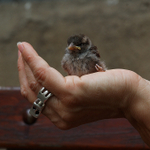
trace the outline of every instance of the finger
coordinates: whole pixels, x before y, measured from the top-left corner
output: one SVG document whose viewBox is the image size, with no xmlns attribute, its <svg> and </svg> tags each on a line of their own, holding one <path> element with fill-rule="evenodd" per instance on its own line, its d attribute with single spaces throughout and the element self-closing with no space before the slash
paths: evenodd
<svg viewBox="0 0 150 150">
<path fill-rule="evenodd" d="M 38 94 L 39 91 L 42 87 L 36 80 L 31 70 L 26 62 L 24 61 L 25 70 L 27 79 L 28 80 L 28 84 L 31 90 L 37 94 Z"/>
<path fill-rule="evenodd" d="M 18 60 L 18 65 L 19 79 L 20 83 L 21 93 L 25 98 L 29 100 L 29 102 L 33 103 L 35 101 L 36 97 L 35 93 L 29 88 L 28 81 L 27 79 L 25 70 L 23 61 L 21 53 L 18 52 L 18 57 L 19 55 Z"/>
<path fill-rule="evenodd" d="M 41 84 L 41 85 L 45 87 L 54 94 L 55 94 L 59 95 L 65 88 L 64 89 L 65 84 L 65 80 L 64 78 L 58 71 L 51 67 L 40 57 L 38 55 L 31 45 L 25 42 L 21 43 L 19 43 L 18 46 L 19 49 L 22 54 L 23 59 L 24 59 L 30 68 L 33 73 L 34 76 L 37 82 Z"/>
</svg>

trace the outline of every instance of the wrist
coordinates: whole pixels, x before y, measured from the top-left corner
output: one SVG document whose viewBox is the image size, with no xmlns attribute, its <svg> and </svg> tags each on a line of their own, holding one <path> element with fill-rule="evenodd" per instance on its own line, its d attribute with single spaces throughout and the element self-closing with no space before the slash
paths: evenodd
<svg viewBox="0 0 150 150">
<path fill-rule="evenodd" d="M 124 113 L 126 118 L 135 128 L 140 134 L 143 140 L 149 145 L 150 141 L 149 135 L 150 135 L 150 100 L 150 82 L 146 80 L 139 76 L 136 84 L 135 85 L 137 86 L 132 87 L 133 91 L 133 93 L 129 100 L 128 98 L 126 110 L 124 110 Z"/>
</svg>

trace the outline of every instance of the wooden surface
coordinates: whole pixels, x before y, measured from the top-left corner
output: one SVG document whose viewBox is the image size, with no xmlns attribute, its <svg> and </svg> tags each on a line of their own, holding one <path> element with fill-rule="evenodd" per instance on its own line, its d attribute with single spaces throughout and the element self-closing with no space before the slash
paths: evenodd
<svg viewBox="0 0 150 150">
<path fill-rule="evenodd" d="M 22 115 L 25 110 L 31 107 L 31 104 L 21 96 L 19 88 L 1 88 L 0 91 L 0 148 L 4 147 L 9 149 L 18 148 L 22 149 L 27 147 L 27 149 L 31 148 L 46 149 L 44 148 L 53 149 L 95 149 L 149 149 L 144 143 L 138 133 L 130 124 L 126 119 L 115 119 L 99 121 L 97 122 L 84 125 L 65 131 L 56 128 L 45 116 L 41 115 L 35 124 L 31 125 L 28 125 L 24 123 Z"/>
</svg>

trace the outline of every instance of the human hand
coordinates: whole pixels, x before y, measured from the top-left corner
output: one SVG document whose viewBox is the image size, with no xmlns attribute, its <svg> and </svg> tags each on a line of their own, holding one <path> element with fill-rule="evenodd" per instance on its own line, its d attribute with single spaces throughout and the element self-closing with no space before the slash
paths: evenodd
<svg viewBox="0 0 150 150">
<path fill-rule="evenodd" d="M 78 76 L 70 76 L 64 77 L 57 71 L 53 68 L 48 65 L 34 50 L 28 43 L 23 43 L 18 45 L 19 50 L 23 49 L 19 55 L 18 64 L 19 76 L 21 88 L 22 95 L 26 97 L 32 104 L 37 97 L 37 94 L 43 86 L 55 95 L 47 101 L 46 106 L 43 112 L 54 124 L 60 128 L 65 129 L 74 127 L 79 125 L 85 123 L 102 119 L 111 118 L 123 117 L 124 115 L 123 110 L 126 106 L 126 102 L 125 100 L 130 98 L 134 92 L 128 92 L 133 90 L 129 84 L 133 84 L 133 78 L 135 78 L 131 76 L 136 76 L 135 73 L 129 71 L 123 70 L 109 70 L 105 72 L 99 73 L 95 73 L 83 76 L 79 78 Z M 131 78 L 131 82 L 126 82 L 127 78 Z"/>
<path fill-rule="evenodd" d="M 117 118 L 124 117 L 128 119 L 131 123 L 139 132 L 144 140 L 148 143 L 147 140 L 149 140 L 145 132 L 141 132 L 144 130 L 148 131 L 149 127 L 148 126 L 150 119 L 147 119 L 150 113 L 149 106 L 150 105 L 147 97 L 150 97 L 149 93 L 150 87 L 149 81 L 147 81 L 132 71 L 120 69 L 108 70 L 105 72 L 99 72 L 79 77 L 77 76 L 68 76 L 64 77 L 56 70 L 48 65 L 36 52 L 28 43 L 23 42 L 23 43 L 18 45 L 19 51 L 18 56 L 18 67 L 21 90 L 22 95 L 24 96 L 32 103 L 36 100 L 39 90 L 44 87 L 55 95 L 46 102 L 47 103 L 42 113 L 46 116 L 60 129 L 67 129 L 75 127 L 85 123 L 91 122 L 104 119 L 113 118 Z M 143 111 L 144 105 L 146 109 L 143 118 L 141 111 Z M 140 120 L 142 123 L 138 124 Z"/>
</svg>

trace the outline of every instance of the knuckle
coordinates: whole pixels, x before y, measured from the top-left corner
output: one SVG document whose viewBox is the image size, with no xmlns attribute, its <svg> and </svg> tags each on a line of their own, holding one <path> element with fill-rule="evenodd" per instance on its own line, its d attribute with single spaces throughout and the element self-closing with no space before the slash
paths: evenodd
<svg viewBox="0 0 150 150">
<path fill-rule="evenodd" d="M 45 81 L 46 76 L 46 72 L 44 68 L 39 68 L 34 74 L 35 77 L 38 82 L 40 83 L 44 81 Z"/>
<path fill-rule="evenodd" d="M 80 100 L 78 98 L 74 97 L 74 95 L 70 93 L 71 94 L 67 96 L 62 99 L 62 102 L 66 108 L 69 108 L 73 109 L 79 107 L 81 104 Z"/>
<path fill-rule="evenodd" d="M 73 119 L 72 115 L 71 114 L 67 112 L 68 113 L 63 113 L 61 114 L 61 118 L 63 122 L 68 123 L 72 121 Z"/>
<path fill-rule="evenodd" d="M 17 64 L 19 65 L 17 66 L 18 68 L 19 73 L 22 69 L 21 66 L 22 65 Z"/>
<path fill-rule="evenodd" d="M 71 127 L 68 123 L 64 122 L 62 122 L 56 125 L 59 129 L 63 130 L 67 130 L 71 128 Z"/>
<path fill-rule="evenodd" d="M 36 92 L 37 91 L 38 83 L 35 81 L 33 81 L 29 83 L 29 87 L 30 87 L 32 91 Z"/>
<path fill-rule="evenodd" d="M 26 100 L 28 97 L 28 95 L 26 89 L 23 87 L 21 87 L 21 94 Z"/>
<path fill-rule="evenodd" d="M 26 58 L 26 61 L 29 63 L 31 63 L 33 59 L 29 54 Z"/>
<path fill-rule="evenodd" d="M 63 96 L 61 99 L 62 104 L 67 108 L 72 108 L 70 109 L 75 108 L 79 106 L 79 100 L 74 96 L 73 92 L 69 92 L 69 91 L 64 95 Z"/>
</svg>

